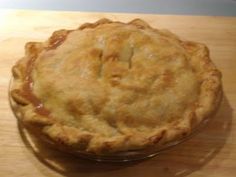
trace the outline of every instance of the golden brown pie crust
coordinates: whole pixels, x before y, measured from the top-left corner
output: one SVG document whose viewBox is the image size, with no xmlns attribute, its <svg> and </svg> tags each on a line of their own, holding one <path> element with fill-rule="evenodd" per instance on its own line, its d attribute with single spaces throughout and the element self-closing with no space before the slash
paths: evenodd
<svg viewBox="0 0 236 177">
<path fill-rule="evenodd" d="M 180 40 L 177 36 L 166 30 L 160 30 L 152 28 L 144 21 L 136 19 L 128 23 L 114 22 L 107 19 L 102 19 L 94 23 L 87 23 L 74 30 L 62 30 L 54 32 L 47 42 L 28 42 L 25 47 L 25 56 L 15 64 L 12 70 L 14 79 L 10 94 L 16 103 L 16 111 L 21 121 L 27 126 L 36 130 L 38 134 L 46 136 L 55 143 L 82 151 L 100 154 L 147 148 L 151 146 L 161 145 L 187 135 L 191 132 L 193 128 L 205 119 L 216 109 L 221 97 L 221 74 L 209 58 L 209 49 L 203 44 Z"/>
</svg>

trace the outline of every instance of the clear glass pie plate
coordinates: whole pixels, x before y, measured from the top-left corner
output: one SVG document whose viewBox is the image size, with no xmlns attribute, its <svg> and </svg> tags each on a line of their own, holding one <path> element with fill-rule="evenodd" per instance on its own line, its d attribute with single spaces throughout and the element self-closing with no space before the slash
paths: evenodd
<svg viewBox="0 0 236 177">
<path fill-rule="evenodd" d="M 17 110 L 17 103 L 11 98 L 10 93 L 12 83 L 12 79 L 11 78 L 9 89 L 9 99 L 10 105 L 15 116 L 17 118 L 20 130 L 20 133 L 24 136 L 23 139 L 27 140 L 27 145 L 30 145 L 33 150 L 37 147 L 37 143 L 42 143 L 48 145 L 52 148 L 65 152 L 72 154 L 80 158 L 88 159 L 90 160 L 102 162 L 125 162 L 145 159 L 153 157 L 161 153 L 166 150 L 175 146 L 189 139 L 190 138 L 202 129 L 213 116 L 214 115 L 212 115 L 205 119 L 192 130 L 191 133 L 174 141 L 161 145 L 149 147 L 149 148 L 138 150 L 133 150 L 121 152 L 107 154 L 105 155 L 96 155 L 96 154 L 79 151 L 70 147 L 59 145 L 54 142 L 45 136 L 41 136 L 41 135 L 34 132 L 38 132 L 33 130 L 32 129 L 32 128 L 25 125 L 22 121 L 19 113 Z"/>
</svg>

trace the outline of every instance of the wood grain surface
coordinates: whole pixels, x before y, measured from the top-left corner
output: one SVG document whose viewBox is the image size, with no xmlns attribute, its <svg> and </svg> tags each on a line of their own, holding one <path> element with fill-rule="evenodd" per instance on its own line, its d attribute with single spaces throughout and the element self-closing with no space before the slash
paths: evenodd
<svg viewBox="0 0 236 177">
<path fill-rule="evenodd" d="M 0 98 L 1 102 L 0 107 L 0 177 L 57 177 L 62 176 L 77 177 L 108 177 L 112 176 L 117 177 L 173 177 L 171 176 L 182 177 L 186 176 L 193 177 L 236 177 L 236 122 L 235 118 L 236 98 L 236 17 L 230 17 L 181 16 L 159 15 L 129 14 L 97 13 L 62 12 L 36 11 L 28 11 L 2 10 L 0 13 Z M 189 140 L 151 159 L 138 162 L 121 164 L 101 163 L 91 162 L 58 152 L 42 145 L 37 145 L 36 150 L 32 152 L 32 148 L 21 134 L 22 130 L 18 125 L 16 120 L 10 108 L 8 100 L 8 87 L 11 76 L 11 67 L 24 53 L 24 44 L 28 41 L 42 41 L 48 38 L 54 30 L 63 28 L 72 29 L 77 27 L 84 22 L 91 22 L 104 17 L 110 18 L 114 20 L 129 21 L 134 18 L 142 18 L 152 25 L 158 28 L 166 28 L 179 35 L 182 39 L 186 39 L 205 43 L 209 48 L 211 53 L 211 57 L 223 74 L 224 99 L 217 114 L 201 132 L 194 136 Z"/>
</svg>

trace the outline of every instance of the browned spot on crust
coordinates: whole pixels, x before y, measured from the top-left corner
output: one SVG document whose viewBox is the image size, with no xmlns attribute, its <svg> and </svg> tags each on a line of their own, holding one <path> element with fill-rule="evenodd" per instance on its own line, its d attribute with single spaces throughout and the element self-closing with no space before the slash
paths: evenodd
<svg viewBox="0 0 236 177">
<path fill-rule="evenodd" d="M 101 19 L 94 23 L 85 23 L 78 28 L 81 30 L 82 30 L 86 28 L 94 28 L 98 26 L 98 25 L 112 23 L 112 21 L 108 19 L 104 18 Z"/>
<path fill-rule="evenodd" d="M 166 134 L 166 130 L 163 130 L 162 132 L 157 135 L 155 135 L 149 138 L 152 143 L 157 144 L 159 141 L 160 143 L 160 141 L 164 136 Z"/>
<path fill-rule="evenodd" d="M 50 36 L 48 43 L 49 41 L 49 44 L 46 49 L 48 50 L 53 49 L 55 49 L 63 43 L 66 39 L 66 38 L 70 32 L 74 31 L 72 30 L 60 30 L 55 32 L 54 32 L 51 37 Z"/>
<path fill-rule="evenodd" d="M 84 111 L 80 109 L 83 107 L 83 102 L 81 100 L 77 99 L 78 100 L 72 100 L 68 102 L 68 109 L 72 114 L 77 115 L 83 115 L 84 113 Z"/>
<path fill-rule="evenodd" d="M 169 87 L 173 85 L 173 83 L 174 77 L 172 72 L 167 70 L 167 71 L 164 72 L 163 77 L 164 85 L 167 87 Z"/>
<path fill-rule="evenodd" d="M 127 24 L 132 24 L 141 29 L 148 28 L 150 28 L 150 26 L 144 21 L 140 19 L 135 19 L 131 21 Z"/>
</svg>

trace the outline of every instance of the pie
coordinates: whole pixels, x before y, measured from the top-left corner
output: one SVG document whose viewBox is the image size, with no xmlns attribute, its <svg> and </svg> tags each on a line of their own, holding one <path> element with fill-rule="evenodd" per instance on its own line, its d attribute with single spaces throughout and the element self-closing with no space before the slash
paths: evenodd
<svg viewBox="0 0 236 177">
<path fill-rule="evenodd" d="M 83 152 L 95 154 L 105 154 L 145 149 L 154 146 L 160 146 L 191 134 L 192 130 L 215 111 L 221 99 L 222 92 L 221 85 L 221 74 L 209 57 L 209 50 L 204 44 L 188 41 L 184 41 L 167 30 L 154 29 L 141 19 L 135 19 L 127 23 L 102 19 L 94 23 L 87 23 L 74 30 L 61 30 L 54 32 L 46 42 L 30 42 L 25 45 L 25 56 L 12 67 L 13 79 L 10 94 L 16 105 L 14 110 L 23 124 L 29 129 L 33 130 L 39 136 L 46 137 L 57 146 L 63 146 Z"/>
</svg>

